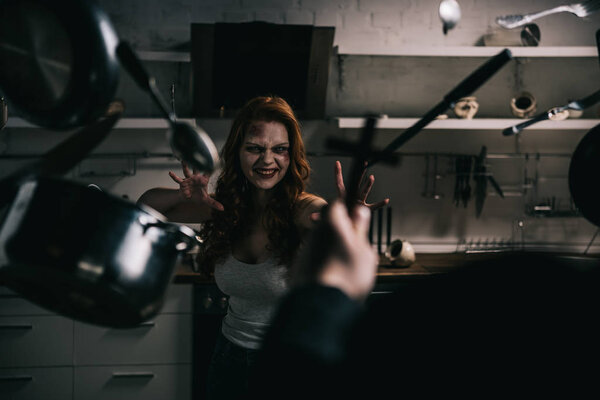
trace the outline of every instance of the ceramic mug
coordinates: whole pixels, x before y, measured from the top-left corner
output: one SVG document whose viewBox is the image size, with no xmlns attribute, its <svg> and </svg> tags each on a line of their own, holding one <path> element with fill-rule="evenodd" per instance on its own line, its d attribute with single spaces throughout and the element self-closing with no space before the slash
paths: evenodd
<svg viewBox="0 0 600 400">
<path fill-rule="evenodd" d="M 528 118 L 534 115 L 536 111 L 537 103 L 536 99 L 531 93 L 527 92 L 523 92 L 518 95 L 512 98 L 510 103 L 510 107 L 513 115 L 519 118 Z"/>
<path fill-rule="evenodd" d="M 414 248 L 408 241 L 404 241 L 397 239 L 390 244 L 386 250 L 385 255 L 391 262 L 393 265 L 404 266 L 408 266 L 414 263 L 416 259 L 415 254 Z"/>
<path fill-rule="evenodd" d="M 456 115 L 460 118 L 465 119 L 472 119 L 478 111 L 479 105 L 477 101 L 476 102 L 476 97 L 463 97 L 458 100 L 455 104 L 453 110 Z"/>
</svg>

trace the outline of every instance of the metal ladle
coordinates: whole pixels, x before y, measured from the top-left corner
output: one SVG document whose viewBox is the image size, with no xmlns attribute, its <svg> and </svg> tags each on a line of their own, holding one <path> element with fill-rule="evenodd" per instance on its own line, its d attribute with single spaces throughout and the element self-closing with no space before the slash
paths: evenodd
<svg viewBox="0 0 600 400">
<path fill-rule="evenodd" d="M 149 76 L 138 57 L 135 54 L 127 42 L 120 42 L 116 51 L 120 61 L 123 66 L 142 89 L 149 92 L 154 102 L 158 105 L 164 116 L 169 122 L 170 126 L 168 133 L 168 139 L 174 154 L 178 159 L 182 160 L 199 172 L 212 172 L 216 167 L 218 160 L 218 153 L 214 144 L 206 132 L 199 128 L 195 128 L 185 122 L 177 121 L 174 111 L 169 111 L 168 106 L 158 89 L 154 78 Z"/>
<path fill-rule="evenodd" d="M 456 0 L 444 0 L 440 2 L 439 11 L 439 16 L 443 23 L 443 31 L 444 35 L 458 23 L 461 17 L 461 10 L 459 5 Z"/>
</svg>

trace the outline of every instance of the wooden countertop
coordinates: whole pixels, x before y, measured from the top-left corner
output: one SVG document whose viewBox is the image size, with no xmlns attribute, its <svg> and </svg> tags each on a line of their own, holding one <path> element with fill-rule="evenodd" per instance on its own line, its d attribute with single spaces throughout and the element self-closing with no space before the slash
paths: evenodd
<svg viewBox="0 0 600 400">
<path fill-rule="evenodd" d="M 509 253 L 505 251 L 495 252 L 488 252 L 434 253 L 424 253 L 416 254 L 416 262 L 407 267 L 393 266 L 385 257 L 381 255 L 377 276 L 377 282 L 391 282 L 428 276 L 433 274 L 446 273 L 472 262 L 483 261 L 487 259 L 493 259 Z M 572 265 L 576 268 L 600 268 L 600 254 L 585 255 L 577 253 L 563 253 L 554 252 L 542 254 L 561 258 L 564 262 Z M 212 284 L 214 280 L 194 271 L 186 264 L 178 264 L 174 280 L 175 283 L 197 283 Z"/>
<path fill-rule="evenodd" d="M 391 265 L 389 261 L 382 255 L 380 259 L 380 265 L 377 274 L 377 278 L 378 282 L 385 282 L 425 276 L 433 274 L 449 272 L 453 269 L 461 267 L 467 262 L 483 260 L 498 257 L 501 253 L 495 252 L 473 253 L 463 253 L 424 253 L 416 255 L 416 262 L 407 267 L 402 267 Z M 193 271 L 187 264 L 179 264 L 177 268 L 174 280 L 175 283 L 195 283 L 206 284 L 213 283 L 213 280 Z"/>
</svg>

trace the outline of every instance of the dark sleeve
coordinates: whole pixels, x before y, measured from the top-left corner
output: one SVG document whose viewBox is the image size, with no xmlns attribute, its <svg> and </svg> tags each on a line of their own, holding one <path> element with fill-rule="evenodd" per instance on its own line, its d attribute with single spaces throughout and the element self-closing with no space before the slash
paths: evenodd
<svg viewBox="0 0 600 400">
<path fill-rule="evenodd" d="M 314 395 L 313 388 L 319 388 L 320 396 L 339 387 L 338 384 L 344 375 L 345 361 L 347 357 L 347 343 L 353 327 L 361 313 L 361 305 L 348 297 L 339 289 L 317 285 L 310 285 L 292 290 L 283 300 L 274 319 L 271 327 L 266 336 L 262 352 L 253 379 L 253 393 L 258 397 L 281 397 L 284 393 L 297 398 Z"/>
</svg>

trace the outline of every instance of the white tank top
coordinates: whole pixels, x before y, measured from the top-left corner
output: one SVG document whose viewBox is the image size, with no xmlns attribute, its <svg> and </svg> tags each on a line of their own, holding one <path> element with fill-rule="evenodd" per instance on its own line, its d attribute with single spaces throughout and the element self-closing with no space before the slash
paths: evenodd
<svg viewBox="0 0 600 400">
<path fill-rule="evenodd" d="M 274 313 L 282 296 L 287 290 L 286 276 L 287 268 L 282 265 L 277 265 L 276 260 L 270 258 L 263 263 L 255 264 L 249 264 L 239 261 L 230 254 L 223 264 L 216 265 L 214 275 L 217 285 L 222 292 L 229 296 L 229 304 L 227 313 L 223 320 L 222 327 L 222 334 L 233 343 L 244 348 L 253 349 L 260 348 L 264 336 Z"/>
</svg>

